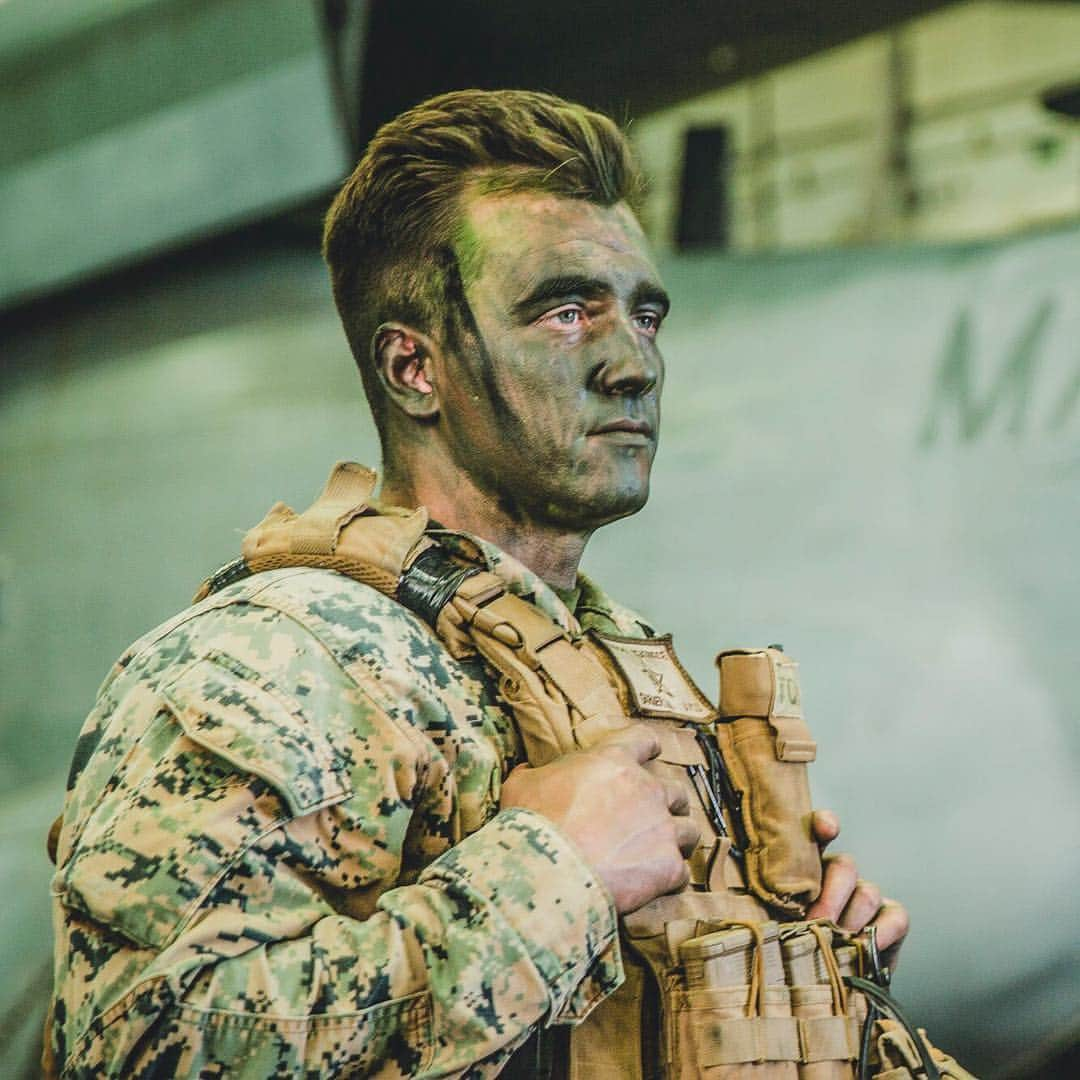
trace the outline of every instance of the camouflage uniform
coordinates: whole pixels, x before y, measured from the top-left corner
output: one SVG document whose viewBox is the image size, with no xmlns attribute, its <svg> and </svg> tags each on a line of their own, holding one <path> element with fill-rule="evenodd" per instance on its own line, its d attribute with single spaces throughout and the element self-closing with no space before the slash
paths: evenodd
<svg viewBox="0 0 1080 1080">
<path fill-rule="evenodd" d="M 65 1076 L 163 1076 L 494 1075 L 537 1024 L 580 1019 L 623 980 L 611 897 L 566 839 L 539 814 L 497 810 L 501 780 L 523 757 L 509 710 L 497 698 L 493 679 L 479 660 L 454 661 L 418 617 L 366 585 L 328 570 L 286 569 L 256 575 L 207 598 L 134 643 L 107 678 L 79 739 L 67 798 L 53 890 L 56 972 L 51 1054 Z M 462 553 L 479 550 L 490 569 L 572 633 L 591 627 L 626 636 L 649 636 L 652 630 L 582 577 L 572 613 L 555 592 L 511 558 L 484 542 L 442 532 L 439 538 Z"/>
</svg>

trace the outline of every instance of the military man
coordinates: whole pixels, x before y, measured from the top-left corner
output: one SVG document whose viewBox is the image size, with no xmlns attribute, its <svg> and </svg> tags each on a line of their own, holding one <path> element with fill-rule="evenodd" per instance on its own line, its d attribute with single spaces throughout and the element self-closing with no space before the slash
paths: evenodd
<svg viewBox="0 0 1080 1080">
<path fill-rule="evenodd" d="M 45 1052 L 48 1068 L 68 1076 L 496 1075 L 536 1030 L 578 1023 L 623 981 L 617 916 L 685 886 L 699 831 L 685 791 L 647 770 L 659 744 L 647 726 L 631 726 L 593 747 L 529 768 L 504 684 L 479 656 L 455 656 L 424 622 L 385 591 L 317 565 L 267 570 L 224 585 L 130 647 L 107 678 L 77 746 L 59 839 L 54 894 L 57 981 Z M 335 297 L 382 441 L 384 514 L 426 506 L 426 533 L 464 565 L 484 566 L 575 641 L 588 629 L 647 639 L 655 630 L 577 571 L 590 534 L 644 506 L 657 439 L 664 368 L 658 340 L 669 303 L 633 211 L 641 188 L 625 139 L 609 119 L 546 94 L 466 91 L 431 99 L 383 127 L 330 209 L 324 241 Z M 881 947 L 894 950 L 907 931 L 907 915 L 838 856 L 827 859 L 822 893 L 811 912 L 854 931 L 874 924 Z M 536 1042 L 513 1065 L 527 1075 L 563 1066 Z M 813 827 L 822 846 L 837 834 L 836 820 L 821 812 Z"/>
</svg>

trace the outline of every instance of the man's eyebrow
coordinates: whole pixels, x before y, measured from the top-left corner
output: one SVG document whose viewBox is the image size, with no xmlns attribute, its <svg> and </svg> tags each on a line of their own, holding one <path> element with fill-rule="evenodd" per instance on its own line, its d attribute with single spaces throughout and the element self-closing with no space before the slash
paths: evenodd
<svg viewBox="0 0 1080 1080">
<path fill-rule="evenodd" d="M 515 315 L 526 316 L 545 304 L 554 303 L 573 297 L 580 297 L 587 300 L 611 296 L 614 290 L 610 284 L 600 279 L 587 277 L 558 275 L 542 280 L 524 297 L 513 304 L 512 309 Z M 640 282 L 631 293 L 631 307 L 635 309 L 643 304 L 650 303 L 658 305 L 665 315 L 670 307 L 670 300 L 666 292 L 655 283 Z"/>
<path fill-rule="evenodd" d="M 631 295 L 631 308 L 636 309 L 646 304 L 654 304 L 661 308 L 663 316 L 669 312 L 671 305 L 670 297 L 663 288 L 653 282 L 641 282 L 636 286 Z"/>
<path fill-rule="evenodd" d="M 513 304 L 514 314 L 524 315 L 540 306 L 577 296 L 587 299 L 594 299 L 612 294 L 611 286 L 598 279 L 579 276 L 558 275 L 544 279 L 531 289 L 527 295 Z"/>
</svg>

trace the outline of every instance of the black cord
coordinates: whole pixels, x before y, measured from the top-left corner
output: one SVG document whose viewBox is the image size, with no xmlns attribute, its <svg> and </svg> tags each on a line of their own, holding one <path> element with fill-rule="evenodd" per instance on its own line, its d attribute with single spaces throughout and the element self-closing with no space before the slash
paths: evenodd
<svg viewBox="0 0 1080 1080">
<path fill-rule="evenodd" d="M 859 1061 L 859 1080 L 871 1080 L 870 1071 L 870 1053 L 873 1029 L 873 1025 L 880 1014 L 875 1004 L 871 1001 L 868 1005 L 868 1010 L 862 1032 Z"/>
<path fill-rule="evenodd" d="M 846 976 L 844 980 L 845 984 L 865 994 L 881 1012 L 892 1017 L 907 1033 L 919 1056 L 923 1072 L 927 1080 L 941 1080 L 941 1075 L 921 1035 L 907 1018 L 896 1001 L 887 991 L 869 980 L 854 976 Z M 865 1056 L 868 1060 L 869 1040 L 864 1032 L 863 1044 Z M 867 1077 L 865 1062 L 860 1059 L 860 1077 Z M 866 1031 L 871 1027 L 871 1017 L 868 1013 Z"/>
</svg>

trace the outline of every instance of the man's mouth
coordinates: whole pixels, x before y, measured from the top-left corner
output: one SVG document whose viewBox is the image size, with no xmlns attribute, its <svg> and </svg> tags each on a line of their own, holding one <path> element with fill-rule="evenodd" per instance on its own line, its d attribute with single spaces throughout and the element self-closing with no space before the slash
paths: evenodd
<svg viewBox="0 0 1080 1080">
<path fill-rule="evenodd" d="M 597 426 L 590 431 L 588 435 L 604 435 L 621 436 L 627 441 L 652 441 L 654 434 L 653 427 L 647 421 L 622 417 Z"/>
</svg>

